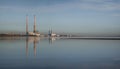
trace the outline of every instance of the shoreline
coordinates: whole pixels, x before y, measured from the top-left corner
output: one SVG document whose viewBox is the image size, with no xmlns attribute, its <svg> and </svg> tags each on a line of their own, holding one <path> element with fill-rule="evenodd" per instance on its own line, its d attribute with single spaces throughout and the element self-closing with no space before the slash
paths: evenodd
<svg viewBox="0 0 120 69">
<path fill-rule="evenodd" d="M 81 39 L 94 40 L 120 40 L 120 37 L 55 37 L 41 36 L 28 36 L 24 35 L 18 36 L 19 35 L 15 36 L 0 36 L 0 38 L 11 38 L 9 37 L 14 38 L 23 38 L 21 37 L 26 38 L 33 38 L 31 37 L 38 38 L 44 38 L 53 39 L 51 38 L 58 39 Z"/>
<path fill-rule="evenodd" d="M 87 39 L 94 40 L 120 40 L 120 37 L 71 37 L 69 38 L 65 38 L 68 39 L 86 39 L 89 40 Z"/>
</svg>

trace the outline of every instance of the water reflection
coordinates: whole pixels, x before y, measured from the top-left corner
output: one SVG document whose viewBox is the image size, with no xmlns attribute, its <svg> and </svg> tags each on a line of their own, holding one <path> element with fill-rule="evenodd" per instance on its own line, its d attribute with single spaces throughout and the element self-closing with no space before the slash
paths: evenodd
<svg viewBox="0 0 120 69">
<path fill-rule="evenodd" d="M 0 38 L 0 69 L 31 69 L 35 68 L 36 69 L 82 69 L 80 68 L 85 69 L 120 69 L 120 54 L 119 56 L 120 50 L 120 40 L 78 40 L 62 39 L 58 40 L 58 38 L 42 38 L 44 39 L 37 37 L 16 37 L 3 37 L 5 38 Z M 49 45 L 52 44 L 51 46 Z M 26 57 L 27 55 L 27 59 Z"/>
<path fill-rule="evenodd" d="M 34 56 L 36 56 L 36 49 L 37 45 L 35 44 L 39 43 L 40 39 L 39 37 L 26 37 L 26 56 L 28 56 L 28 43 L 34 42 L 33 43 Z"/>
<path fill-rule="evenodd" d="M 55 37 L 49 37 L 49 44 L 51 44 L 57 39 Z"/>
<path fill-rule="evenodd" d="M 28 56 L 28 39 L 26 39 L 26 56 Z"/>
<path fill-rule="evenodd" d="M 36 56 L 37 43 L 38 44 L 40 40 L 40 37 L 26 37 L 26 56 L 28 56 L 28 52 L 29 54 L 28 49 L 29 45 L 28 47 L 29 43 L 33 43 L 34 56 Z M 57 39 L 55 37 L 51 37 L 50 39 L 49 37 L 49 44 L 51 44 Z"/>
</svg>

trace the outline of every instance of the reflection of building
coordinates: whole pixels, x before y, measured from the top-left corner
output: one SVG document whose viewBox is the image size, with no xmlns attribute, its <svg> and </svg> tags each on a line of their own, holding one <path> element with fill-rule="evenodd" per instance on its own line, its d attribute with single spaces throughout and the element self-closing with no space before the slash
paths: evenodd
<svg viewBox="0 0 120 69">
<path fill-rule="evenodd" d="M 40 38 L 41 37 L 27 37 L 29 43 L 30 42 L 34 42 L 34 40 L 37 44 L 39 42 Z"/>
<path fill-rule="evenodd" d="M 55 42 L 56 38 L 54 37 L 50 37 L 49 40 L 49 44 L 52 44 L 54 40 Z"/>
<path fill-rule="evenodd" d="M 39 42 L 40 38 L 34 37 L 27 37 L 26 40 L 26 54 L 28 57 L 28 44 L 29 42 L 33 42 L 33 46 L 35 46 L 33 48 L 34 52 L 34 56 L 36 56 L 36 44 Z"/>
<path fill-rule="evenodd" d="M 34 26 L 33 26 L 34 28 L 33 32 L 28 32 L 28 16 L 26 16 L 26 35 L 31 36 L 40 36 L 40 34 L 37 30 L 36 32 L 36 16 L 34 14 Z"/>
<path fill-rule="evenodd" d="M 34 56 L 36 56 L 36 43 L 35 39 L 33 43 L 34 45 Z"/>
<path fill-rule="evenodd" d="M 28 39 L 26 37 L 26 56 L 28 56 Z"/>
</svg>

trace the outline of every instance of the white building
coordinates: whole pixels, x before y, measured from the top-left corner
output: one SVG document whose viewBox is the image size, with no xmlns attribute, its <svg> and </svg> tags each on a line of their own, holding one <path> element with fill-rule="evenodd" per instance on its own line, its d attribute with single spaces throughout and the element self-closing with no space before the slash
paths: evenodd
<svg viewBox="0 0 120 69">
<path fill-rule="evenodd" d="M 39 33 L 29 32 L 28 31 L 28 35 L 35 36 L 40 36 L 40 34 Z"/>
</svg>

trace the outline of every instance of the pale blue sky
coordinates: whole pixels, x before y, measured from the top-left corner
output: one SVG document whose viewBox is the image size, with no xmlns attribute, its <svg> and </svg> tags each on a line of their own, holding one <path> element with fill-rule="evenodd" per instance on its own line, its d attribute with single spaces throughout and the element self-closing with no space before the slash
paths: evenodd
<svg viewBox="0 0 120 69">
<path fill-rule="evenodd" d="M 34 19 L 33 15 L 36 15 L 37 30 L 40 32 L 48 32 L 49 28 L 53 27 L 52 28 L 54 32 L 60 32 L 73 33 L 90 34 L 94 34 L 101 35 L 99 34 L 106 35 L 120 35 L 120 0 L 0 0 L 0 32 L 12 32 L 16 31 L 21 32 L 25 32 L 26 14 L 28 14 L 29 20 L 29 31 L 33 31 L 33 23 Z"/>
</svg>

